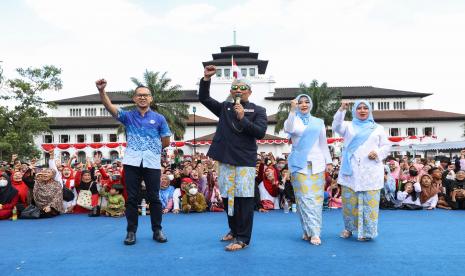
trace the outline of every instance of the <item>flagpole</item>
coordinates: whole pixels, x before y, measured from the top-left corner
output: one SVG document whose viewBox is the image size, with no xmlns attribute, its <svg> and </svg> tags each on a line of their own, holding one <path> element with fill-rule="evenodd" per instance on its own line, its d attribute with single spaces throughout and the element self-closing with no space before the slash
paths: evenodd
<svg viewBox="0 0 465 276">
<path fill-rule="evenodd" d="M 233 56 L 232 54 L 231 61 L 231 72 L 233 80 L 234 80 L 234 63 Z"/>
</svg>

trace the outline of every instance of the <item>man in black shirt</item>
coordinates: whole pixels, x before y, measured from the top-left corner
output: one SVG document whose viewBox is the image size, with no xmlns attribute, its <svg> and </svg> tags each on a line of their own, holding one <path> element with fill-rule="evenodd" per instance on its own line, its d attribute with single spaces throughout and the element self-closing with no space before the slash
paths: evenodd
<svg viewBox="0 0 465 276">
<path fill-rule="evenodd" d="M 209 91 L 211 78 L 216 72 L 216 67 L 211 65 L 204 68 L 204 77 L 200 80 L 199 91 L 199 101 L 219 118 L 216 132 L 207 155 L 220 163 L 218 181 L 228 217 L 230 231 L 222 240 L 231 242 L 225 249 L 229 251 L 236 251 L 244 248 L 249 244 L 252 230 L 254 206 L 254 189 L 255 169 L 257 154 L 257 147 L 256 140 L 261 139 L 265 136 L 267 125 L 266 109 L 247 101 L 252 92 L 250 82 L 244 79 L 234 80 L 231 87 L 230 94 L 235 102 L 225 101 L 221 103 L 210 97 Z"/>
</svg>

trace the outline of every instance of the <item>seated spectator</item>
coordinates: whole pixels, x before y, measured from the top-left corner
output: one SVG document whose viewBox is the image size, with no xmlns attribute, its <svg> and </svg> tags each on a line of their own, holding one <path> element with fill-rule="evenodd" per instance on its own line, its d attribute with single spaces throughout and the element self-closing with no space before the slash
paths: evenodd
<svg viewBox="0 0 465 276">
<path fill-rule="evenodd" d="M 395 208 L 397 204 L 396 197 L 396 190 L 397 188 L 395 179 L 392 177 L 391 166 L 386 165 L 384 168 L 384 186 L 382 190 L 381 191 L 380 204 L 380 208 L 383 209 L 391 209 Z M 396 162 L 392 160 L 391 160 L 390 162 Z"/>
<path fill-rule="evenodd" d="M 196 184 L 192 182 L 184 186 L 184 194 L 182 197 L 182 209 L 184 213 L 199 212 L 203 212 L 206 210 L 207 206 L 205 199 L 203 194 L 198 192 L 198 189 Z"/>
<path fill-rule="evenodd" d="M 400 174 L 400 166 L 398 162 L 394 160 L 390 160 L 388 163 L 390 176 L 393 178 L 396 183 L 396 188 L 398 188 L 398 182 Z"/>
<path fill-rule="evenodd" d="M 276 209 L 280 209 L 279 202 L 279 184 L 276 172 L 273 168 L 269 167 L 265 169 L 263 182 L 260 183 L 258 187 L 260 195 L 260 200 L 262 205 L 264 209 L 269 210 Z"/>
<path fill-rule="evenodd" d="M 429 172 L 429 174 L 432 178 L 433 183 L 431 184 L 437 188 L 438 192 L 438 201 L 437 206 L 438 208 L 447 209 L 451 209 L 447 201 L 446 194 L 446 189 L 443 184 L 443 178 L 446 179 L 447 174 L 443 174 L 441 170 L 441 168 L 436 167 L 432 167 L 428 172 Z"/>
<path fill-rule="evenodd" d="M 341 188 L 342 187 L 338 184 L 336 179 L 333 179 L 330 186 L 328 187 L 326 191 L 328 194 L 328 207 L 333 209 L 342 208 Z"/>
<path fill-rule="evenodd" d="M 281 174 L 280 178 L 279 187 L 281 195 L 281 203 L 283 207 L 283 201 L 288 199 L 289 205 L 295 204 L 295 196 L 292 184 L 290 180 L 290 174 L 289 169 L 285 168 L 279 173 Z"/>
<path fill-rule="evenodd" d="M 419 183 L 414 183 L 410 181 L 408 181 L 402 184 L 401 190 L 397 192 L 397 197 L 398 203 L 397 207 L 405 209 L 415 210 L 416 209 L 422 209 L 419 194 L 420 196 L 421 190 L 421 188 Z"/>
<path fill-rule="evenodd" d="M 431 210 L 435 208 L 438 202 L 438 194 L 440 191 L 437 186 L 433 184 L 433 180 L 431 176 L 429 175 L 423 175 L 420 179 L 421 194 L 420 195 L 420 202 L 422 207 L 428 210 Z"/>
<path fill-rule="evenodd" d="M 77 193 L 79 198 L 79 193 L 84 190 L 90 190 L 92 194 L 92 200 L 91 205 L 95 208 L 98 204 L 99 197 L 98 186 L 96 182 L 92 180 L 91 172 L 87 170 L 85 170 L 81 172 L 80 182 L 76 185 L 76 187 Z M 89 213 L 89 210 L 82 207 L 78 205 L 76 205 L 73 210 L 73 213 Z"/>
<path fill-rule="evenodd" d="M 161 177 L 159 196 L 162 206 L 162 210 L 163 214 L 165 214 L 169 212 L 173 209 L 173 196 L 174 190 L 175 190 L 173 186 L 170 186 L 170 182 L 168 176 L 164 174 Z"/>
<path fill-rule="evenodd" d="M 205 198 L 206 195 L 207 185 L 207 183 L 206 185 L 207 180 L 205 176 L 203 176 L 203 172 L 201 175 L 197 170 L 192 170 L 190 174 L 190 178 L 192 179 L 193 183 L 195 183 L 198 188 L 199 192 L 203 194 Z"/>
<path fill-rule="evenodd" d="M 19 198 L 19 194 L 17 190 L 13 187 L 11 183 L 10 178 L 7 174 L 3 172 L 0 176 L 0 219 L 8 219 L 12 216 L 12 212 L 17 203 Z"/>
<path fill-rule="evenodd" d="M 106 216 L 117 217 L 121 217 L 125 215 L 125 202 L 124 198 L 122 194 L 123 190 L 123 185 L 119 184 L 113 184 L 108 193 L 103 188 L 99 193 L 107 199 L 107 204 L 105 208 L 101 211 L 101 214 L 105 214 Z"/>
<path fill-rule="evenodd" d="M 224 207 L 223 202 L 219 188 L 218 183 L 216 171 L 212 171 L 207 174 L 207 184 L 206 199 L 208 207 L 211 212 L 222 212 L 224 211 Z"/>
<path fill-rule="evenodd" d="M 36 175 L 36 183 L 34 184 L 33 195 L 35 205 L 41 210 L 41 218 L 48 218 L 56 216 L 64 212 L 63 203 L 63 192 L 61 184 L 54 179 L 55 175 L 54 170 L 50 169 L 45 169 L 40 173 Z"/>
<path fill-rule="evenodd" d="M 173 193 L 173 212 L 174 214 L 178 214 L 180 211 L 182 203 L 181 200 L 185 193 L 185 187 L 191 183 L 192 183 L 192 179 L 188 178 L 189 177 L 185 177 L 181 179 L 180 184 L 180 188 L 175 188 L 174 192 Z"/>
<path fill-rule="evenodd" d="M 444 185 L 446 188 L 447 199 L 451 208 L 455 210 L 458 209 L 465 209 L 465 170 L 459 170 L 455 176 L 455 180 L 451 180 L 447 179 L 444 180 Z"/>
<path fill-rule="evenodd" d="M 24 208 L 28 206 L 28 202 L 30 201 L 28 197 L 29 193 L 29 189 L 25 182 L 23 180 L 23 173 L 19 171 L 18 171 L 13 174 L 12 179 L 12 185 L 18 192 L 18 199 L 17 208 L 19 212 L 23 210 L 24 210 Z"/>
</svg>

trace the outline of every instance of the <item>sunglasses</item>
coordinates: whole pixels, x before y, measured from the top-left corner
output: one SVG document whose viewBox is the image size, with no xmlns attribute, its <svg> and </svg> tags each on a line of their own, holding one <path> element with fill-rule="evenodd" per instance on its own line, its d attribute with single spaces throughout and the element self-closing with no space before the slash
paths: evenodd
<svg viewBox="0 0 465 276">
<path fill-rule="evenodd" d="M 239 85 L 232 85 L 231 88 L 231 90 L 236 90 L 240 89 L 241 91 L 245 91 L 249 89 L 249 87 L 245 85 L 237 86 Z"/>
</svg>

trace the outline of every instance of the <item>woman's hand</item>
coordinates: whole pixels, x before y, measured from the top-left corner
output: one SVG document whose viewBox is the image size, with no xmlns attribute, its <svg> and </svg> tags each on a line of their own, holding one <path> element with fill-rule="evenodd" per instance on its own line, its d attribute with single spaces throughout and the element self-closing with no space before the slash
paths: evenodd
<svg viewBox="0 0 465 276">
<path fill-rule="evenodd" d="M 291 109 L 290 107 L 290 112 L 295 112 L 295 111 L 297 107 L 298 103 L 296 99 L 294 99 L 290 101 L 290 105 Z"/>
<path fill-rule="evenodd" d="M 342 102 L 340 107 L 339 110 L 340 111 L 348 110 L 349 106 L 349 103 L 345 102 Z"/>
<path fill-rule="evenodd" d="M 373 151 L 372 151 L 368 154 L 368 158 L 371 160 L 375 160 L 379 157 L 378 156 L 377 152 Z"/>
</svg>

